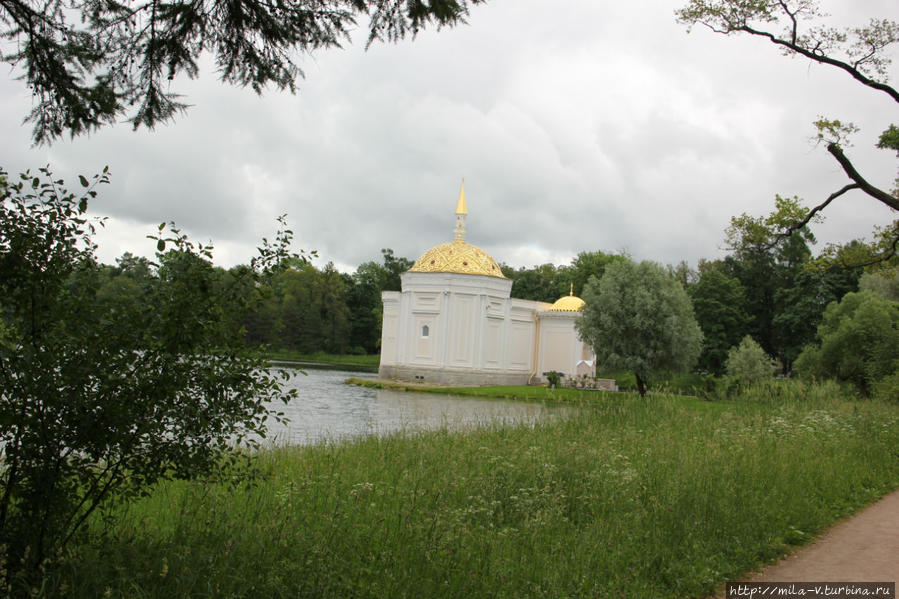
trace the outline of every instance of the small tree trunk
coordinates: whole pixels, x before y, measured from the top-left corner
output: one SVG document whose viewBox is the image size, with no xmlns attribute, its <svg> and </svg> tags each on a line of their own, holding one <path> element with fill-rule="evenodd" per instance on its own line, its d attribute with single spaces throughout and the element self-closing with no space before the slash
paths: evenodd
<svg viewBox="0 0 899 599">
<path fill-rule="evenodd" d="M 635 374 L 639 395 L 640 393 L 641 397 L 645 396 L 647 389 L 646 381 L 636 372 Z"/>
</svg>

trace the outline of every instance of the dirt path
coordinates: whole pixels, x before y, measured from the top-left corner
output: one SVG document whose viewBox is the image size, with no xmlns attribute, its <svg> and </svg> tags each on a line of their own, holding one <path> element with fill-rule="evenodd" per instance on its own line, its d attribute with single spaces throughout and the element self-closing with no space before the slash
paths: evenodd
<svg viewBox="0 0 899 599">
<path fill-rule="evenodd" d="M 895 491 L 881 500 L 834 526 L 813 542 L 760 572 L 748 573 L 743 580 L 751 582 L 796 582 L 807 581 L 850 582 L 899 582 L 899 491 Z M 723 590 L 717 597 L 724 598 Z"/>
</svg>

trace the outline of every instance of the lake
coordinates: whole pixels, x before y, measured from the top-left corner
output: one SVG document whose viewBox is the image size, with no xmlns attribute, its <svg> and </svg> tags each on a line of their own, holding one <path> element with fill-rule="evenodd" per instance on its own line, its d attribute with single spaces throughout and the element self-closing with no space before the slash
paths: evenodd
<svg viewBox="0 0 899 599">
<path fill-rule="evenodd" d="M 495 423 L 514 424 L 532 424 L 540 420 L 572 413 L 573 409 L 567 406 L 548 406 L 539 403 L 457 397 L 447 395 L 372 389 L 344 384 L 345 378 L 376 378 L 374 374 L 333 370 L 309 370 L 304 375 L 297 370 L 285 387 L 298 389 L 299 397 L 286 405 L 275 403 L 272 408 L 283 412 L 290 422 L 285 425 L 270 421 L 267 442 L 279 445 L 307 445 L 329 440 L 339 440 L 368 435 L 384 435 L 400 431 L 430 430 L 445 427 L 460 429 Z"/>
</svg>

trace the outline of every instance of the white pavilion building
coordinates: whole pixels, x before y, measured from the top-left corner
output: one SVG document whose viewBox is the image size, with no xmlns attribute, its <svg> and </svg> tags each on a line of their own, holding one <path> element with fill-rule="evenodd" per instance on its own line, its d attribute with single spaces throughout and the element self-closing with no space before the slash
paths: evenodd
<svg viewBox="0 0 899 599">
<path fill-rule="evenodd" d="M 545 372 L 556 371 L 569 377 L 595 374 L 595 357 L 591 348 L 580 339 L 574 327 L 585 302 L 572 294 L 561 298 L 553 304 L 510 298 L 512 281 L 504 276 L 494 259 L 481 249 L 465 241 L 467 211 L 463 184 L 457 206 L 454 240 L 428 249 L 401 278 L 401 292 L 382 292 L 383 316 L 379 378 L 449 385 L 520 385 L 546 382 Z"/>
</svg>

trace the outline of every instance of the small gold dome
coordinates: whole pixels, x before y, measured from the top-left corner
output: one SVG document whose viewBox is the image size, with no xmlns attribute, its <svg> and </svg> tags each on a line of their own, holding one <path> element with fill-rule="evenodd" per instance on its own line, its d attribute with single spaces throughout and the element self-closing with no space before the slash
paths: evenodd
<svg viewBox="0 0 899 599">
<path fill-rule="evenodd" d="M 574 312 L 581 311 L 586 304 L 586 302 L 577 296 L 569 295 L 570 296 L 565 296 L 556 301 L 548 310 L 553 311 L 570 311 Z"/>
<path fill-rule="evenodd" d="M 409 272 L 451 273 L 489 276 L 506 279 L 499 266 L 490 255 L 477 247 L 460 240 L 456 240 L 433 247 L 424 253 L 413 265 Z"/>
</svg>

